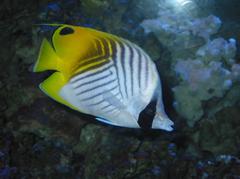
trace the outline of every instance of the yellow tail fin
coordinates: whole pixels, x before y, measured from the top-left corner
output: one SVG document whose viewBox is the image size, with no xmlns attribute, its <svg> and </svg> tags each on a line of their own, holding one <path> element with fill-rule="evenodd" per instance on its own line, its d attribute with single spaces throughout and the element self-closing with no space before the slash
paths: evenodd
<svg viewBox="0 0 240 179">
<path fill-rule="evenodd" d="M 56 54 L 50 43 L 45 39 L 43 39 L 43 42 L 42 42 L 38 58 L 34 66 L 33 71 L 34 72 L 39 72 L 49 70 L 59 70 L 59 66 L 60 60 L 58 56 Z"/>
</svg>

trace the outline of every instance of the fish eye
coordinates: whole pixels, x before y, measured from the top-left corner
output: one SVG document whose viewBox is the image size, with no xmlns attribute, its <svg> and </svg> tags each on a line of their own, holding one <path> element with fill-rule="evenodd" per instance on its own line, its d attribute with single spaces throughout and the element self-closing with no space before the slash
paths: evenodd
<svg viewBox="0 0 240 179">
<path fill-rule="evenodd" d="M 62 29 L 61 30 L 59 33 L 61 35 L 67 35 L 75 33 L 73 32 L 75 31 L 71 28 L 69 27 L 65 27 Z"/>
</svg>

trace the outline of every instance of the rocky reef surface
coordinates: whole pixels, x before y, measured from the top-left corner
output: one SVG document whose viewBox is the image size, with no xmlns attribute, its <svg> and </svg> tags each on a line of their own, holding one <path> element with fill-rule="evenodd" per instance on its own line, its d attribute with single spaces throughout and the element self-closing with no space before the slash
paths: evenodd
<svg viewBox="0 0 240 179">
<path fill-rule="evenodd" d="M 239 61 L 240 21 L 238 9 L 240 5 L 237 0 L 204 1 L 196 0 L 196 4 L 190 3 L 182 10 L 177 11 L 169 1 L 159 0 L 60 0 L 56 1 L 38 0 L 34 1 L 26 0 L 11 1 L 3 0 L 0 7 L 0 41 L 2 45 L 0 51 L 0 178 L 145 178 L 240 178 L 240 172 L 240 68 Z M 158 66 L 163 85 L 164 102 L 168 114 L 175 123 L 175 131 L 168 133 L 163 131 L 127 129 L 107 126 L 95 121 L 92 117 L 75 112 L 51 100 L 38 89 L 38 84 L 49 75 L 49 73 L 37 74 L 32 73 L 32 65 L 36 59 L 41 41 L 44 36 L 49 37 L 54 29 L 50 26 L 41 26 L 42 23 L 66 23 L 90 27 L 109 32 L 126 38 L 136 43 L 146 50 Z"/>
<path fill-rule="evenodd" d="M 221 99 L 231 88 L 233 84 L 239 85 L 240 73 L 240 66 L 235 59 L 237 50 L 236 43 L 236 39 L 230 38 L 229 40 L 219 37 L 212 39 L 211 36 L 217 33 L 222 23 L 218 17 L 211 15 L 207 17 L 201 18 L 192 17 L 187 14 L 180 14 L 178 19 L 171 9 L 166 11 L 160 11 L 158 18 L 154 19 L 144 20 L 141 24 L 147 34 L 153 32 L 161 43 L 168 48 L 172 55 L 171 64 L 176 74 L 175 76 L 180 79 L 179 85 L 172 88 L 175 100 L 173 104 L 179 114 L 180 114 L 186 119 L 189 126 L 193 126 L 204 114 L 204 109 L 203 102 L 215 98 Z M 223 103 L 229 103 L 225 98 Z M 232 103 L 233 106 L 236 103 Z M 222 107 L 226 107 L 224 104 Z"/>
</svg>

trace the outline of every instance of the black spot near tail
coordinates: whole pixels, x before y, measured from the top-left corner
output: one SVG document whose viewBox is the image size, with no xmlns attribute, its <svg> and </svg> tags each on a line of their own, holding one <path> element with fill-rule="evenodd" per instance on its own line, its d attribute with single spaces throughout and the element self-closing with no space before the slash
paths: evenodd
<svg viewBox="0 0 240 179">
<path fill-rule="evenodd" d="M 157 100 L 154 100 L 150 102 L 142 112 L 141 112 L 139 116 L 138 123 L 143 129 L 148 129 L 152 127 L 152 125 L 153 119 L 156 113 L 156 108 Z"/>
</svg>

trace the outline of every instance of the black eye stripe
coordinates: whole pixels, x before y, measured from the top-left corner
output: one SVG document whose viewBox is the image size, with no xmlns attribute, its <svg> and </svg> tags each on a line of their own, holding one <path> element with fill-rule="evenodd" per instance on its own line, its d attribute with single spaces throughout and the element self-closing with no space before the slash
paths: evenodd
<svg viewBox="0 0 240 179">
<path fill-rule="evenodd" d="M 69 27 L 65 27 L 62 29 L 61 30 L 59 33 L 61 35 L 67 35 L 75 33 L 73 32 L 75 31 L 71 28 Z"/>
</svg>

